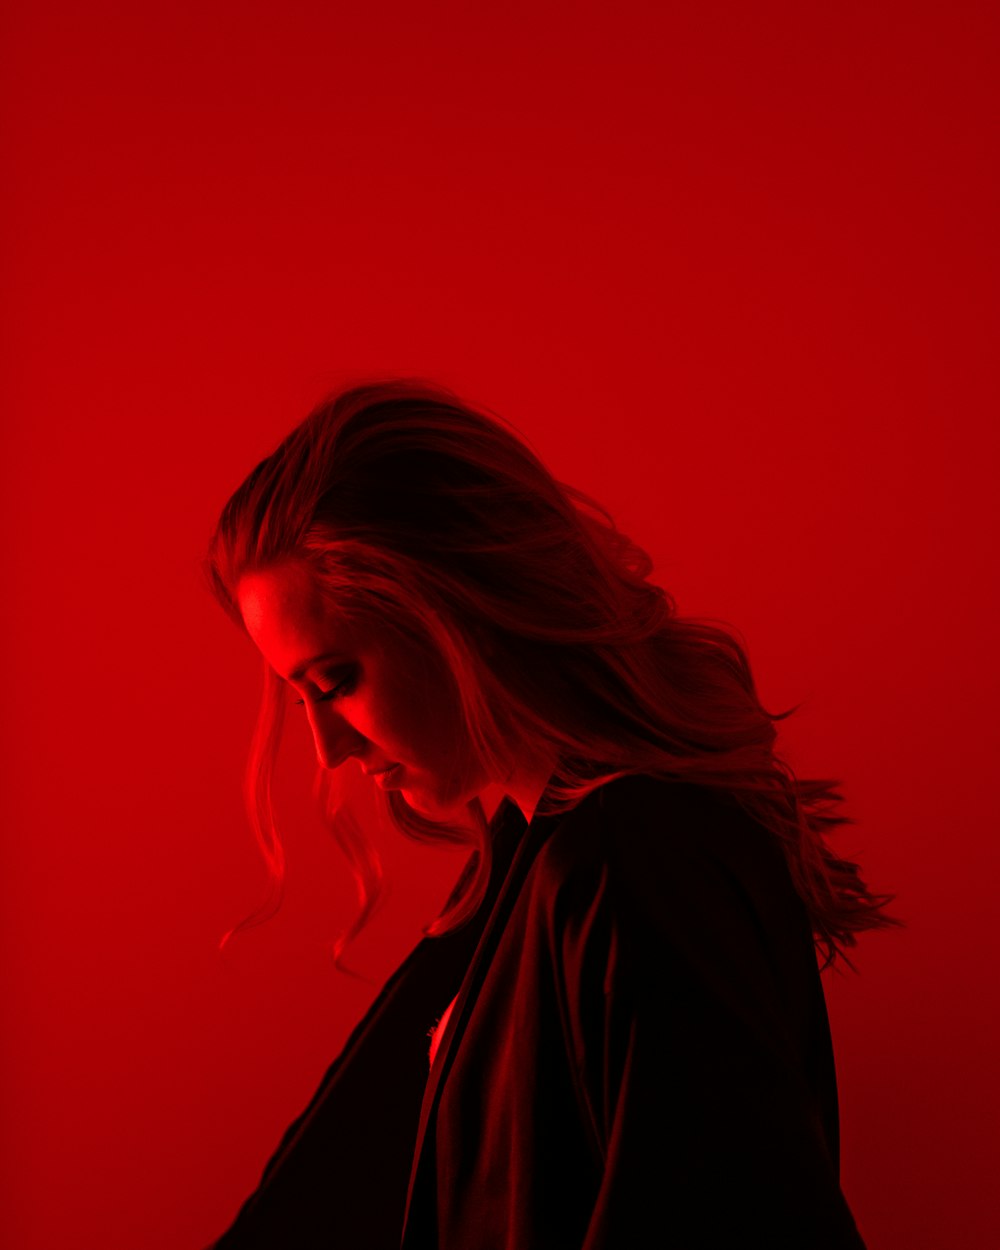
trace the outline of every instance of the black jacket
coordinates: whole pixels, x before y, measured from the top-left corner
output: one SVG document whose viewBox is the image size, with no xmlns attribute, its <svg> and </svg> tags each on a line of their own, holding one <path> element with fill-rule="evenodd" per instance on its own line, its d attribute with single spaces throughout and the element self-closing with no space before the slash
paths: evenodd
<svg viewBox="0 0 1000 1250">
<path fill-rule="evenodd" d="M 515 804 L 505 798 L 492 819 L 495 859 L 489 894 L 472 922 L 450 935 L 421 941 L 388 981 L 271 1160 L 256 1190 L 213 1250 L 334 1248 L 402 1250 L 616 1250 L 652 1246 L 673 1250 L 864 1250 L 839 1184 L 837 1095 L 830 1033 L 808 920 L 775 839 L 733 801 L 701 786 L 638 776 L 604 784 L 564 817 L 537 815 L 528 826 Z M 428 1077 L 428 1029 L 458 994 Z"/>
</svg>

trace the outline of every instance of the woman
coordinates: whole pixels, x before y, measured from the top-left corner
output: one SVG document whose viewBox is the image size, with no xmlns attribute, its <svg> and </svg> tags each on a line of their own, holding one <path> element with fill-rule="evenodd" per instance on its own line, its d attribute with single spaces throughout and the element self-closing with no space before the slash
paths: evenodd
<svg viewBox="0 0 1000 1250">
<path fill-rule="evenodd" d="M 759 703 L 744 650 L 724 628 L 679 616 L 670 595 L 648 581 L 652 563 L 587 495 L 556 481 L 508 424 L 425 382 L 393 381 L 351 387 L 318 406 L 248 478 L 224 508 L 206 565 L 217 599 L 262 652 L 266 683 L 248 770 L 248 809 L 278 890 L 284 858 L 270 810 L 269 785 L 286 701 L 302 705 L 316 741 L 322 802 L 359 883 L 362 911 L 336 945 L 337 960 L 371 915 L 382 878 L 377 858 L 339 799 L 337 769 L 352 758 L 373 778 L 386 816 L 408 837 L 469 845 L 472 854 L 445 909 L 383 988 L 216 1248 L 335 1246 L 416 1250 L 610 1250 L 640 1246 L 822 1250 L 864 1246 L 839 1186 L 837 1100 L 832 1051 L 816 954 L 842 959 L 860 931 L 898 923 L 823 837 L 844 822 L 834 781 L 798 779 L 774 752 L 775 720 Z"/>
</svg>

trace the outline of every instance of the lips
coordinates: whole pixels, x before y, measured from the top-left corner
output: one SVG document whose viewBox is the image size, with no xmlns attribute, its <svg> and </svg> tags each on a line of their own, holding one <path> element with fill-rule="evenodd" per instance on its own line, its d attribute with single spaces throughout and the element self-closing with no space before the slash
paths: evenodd
<svg viewBox="0 0 1000 1250">
<path fill-rule="evenodd" d="M 382 766 L 376 769 L 365 768 L 364 771 L 367 776 L 377 776 L 382 775 L 390 771 L 398 765 L 394 763 L 386 766 Z"/>
</svg>

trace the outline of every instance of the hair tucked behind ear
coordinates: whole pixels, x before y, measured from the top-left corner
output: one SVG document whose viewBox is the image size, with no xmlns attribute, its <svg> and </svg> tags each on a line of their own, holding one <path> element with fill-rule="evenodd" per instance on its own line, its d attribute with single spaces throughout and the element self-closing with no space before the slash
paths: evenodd
<svg viewBox="0 0 1000 1250">
<path fill-rule="evenodd" d="M 835 780 L 800 780 L 775 752 L 775 723 L 795 712 L 768 713 L 756 693 L 745 646 L 730 625 L 678 616 L 672 596 L 649 580 L 653 562 L 588 495 L 555 479 L 511 424 L 487 410 L 477 410 L 441 386 L 406 378 L 352 386 L 324 401 L 249 475 L 224 508 L 204 564 L 212 591 L 242 629 L 236 593 L 242 575 L 288 560 L 304 561 L 337 613 L 360 623 L 375 617 L 435 650 L 454 678 L 470 741 L 492 777 L 505 778 L 512 770 L 511 741 L 525 755 L 552 753 L 560 762 L 538 811 L 567 812 L 598 786 L 631 773 L 697 783 L 730 795 L 779 841 L 826 965 L 855 945 L 858 932 L 901 923 L 884 911 L 892 896 L 870 893 L 856 865 L 834 854 L 825 836 L 851 819 L 833 809 L 843 801 Z M 409 807 L 398 791 L 377 792 L 382 809 L 397 830 L 416 840 L 469 845 L 475 852 L 451 904 L 426 932 L 436 936 L 470 919 L 483 899 L 492 863 L 488 827 L 479 799 L 470 802 L 467 823 L 433 823 Z M 247 808 L 275 885 L 270 899 L 237 929 L 272 913 L 280 898 L 283 859 L 270 801 L 270 779 L 279 742 L 283 683 L 269 670 L 247 773 Z M 335 944 L 335 960 L 368 922 L 378 901 L 384 875 L 371 841 L 345 808 L 335 771 L 319 770 L 316 793 L 358 884 L 359 913 Z"/>
</svg>

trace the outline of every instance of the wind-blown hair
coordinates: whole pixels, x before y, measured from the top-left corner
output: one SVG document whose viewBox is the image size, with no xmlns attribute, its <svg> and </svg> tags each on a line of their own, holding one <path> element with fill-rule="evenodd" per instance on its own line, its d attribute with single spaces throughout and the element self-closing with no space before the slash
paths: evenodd
<svg viewBox="0 0 1000 1250">
<path fill-rule="evenodd" d="M 648 581 L 653 562 L 591 497 L 555 479 L 511 424 L 487 409 L 475 409 L 441 386 L 420 380 L 397 379 L 354 385 L 320 403 L 246 479 L 223 509 L 204 564 L 211 590 L 234 621 L 245 630 L 236 593 L 241 577 L 290 561 L 305 565 L 336 614 L 354 626 L 373 620 L 430 649 L 453 677 L 469 741 L 490 776 L 506 779 L 514 769 L 513 743 L 520 758 L 554 756 L 559 761 L 537 811 L 554 815 L 568 811 L 596 788 L 630 773 L 696 783 L 730 796 L 773 834 L 782 848 L 826 967 L 855 945 L 857 932 L 901 923 L 883 910 L 893 896 L 870 893 L 856 865 L 834 854 L 824 836 L 852 819 L 833 810 L 843 799 L 834 780 L 801 780 L 775 752 L 776 722 L 798 709 L 772 715 L 761 706 L 740 635 L 724 622 L 680 617 L 670 593 Z M 468 822 L 434 822 L 412 809 L 398 791 L 377 789 L 378 808 L 401 833 L 418 841 L 468 845 L 473 852 L 446 909 L 424 932 L 436 936 L 467 922 L 483 900 L 492 864 L 488 822 L 478 797 L 468 804 Z M 281 898 L 284 856 L 271 802 L 271 784 L 286 700 L 285 682 L 265 663 L 264 689 L 246 771 L 245 800 L 272 881 L 268 899 L 230 934 L 273 913 Z M 335 963 L 369 920 L 381 895 L 384 871 L 370 838 L 348 811 L 336 769 L 318 769 L 315 793 L 328 824 L 352 867 L 360 911 L 334 944 Z"/>
</svg>

